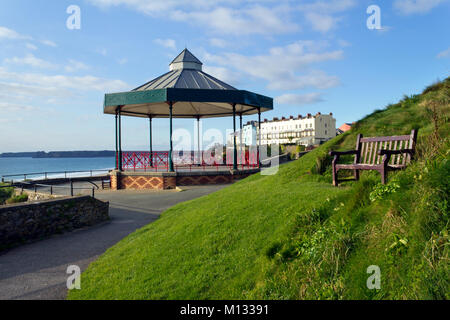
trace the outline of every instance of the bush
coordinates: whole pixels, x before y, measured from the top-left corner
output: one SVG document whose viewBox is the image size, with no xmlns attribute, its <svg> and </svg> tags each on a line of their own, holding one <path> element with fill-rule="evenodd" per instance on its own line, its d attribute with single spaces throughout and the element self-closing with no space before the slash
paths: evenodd
<svg viewBox="0 0 450 320">
<path fill-rule="evenodd" d="M 395 193 L 400 187 L 398 183 L 394 181 L 393 181 L 388 184 L 384 185 L 380 183 L 375 186 L 369 197 L 372 202 L 383 199 L 384 196 L 393 193 Z"/>
<path fill-rule="evenodd" d="M 26 194 L 22 194 L 20 195 L 14 196 L 6 200 L 6 204 L 11 204 L 24 202 L 28 201 L 28 195 Z"/>
<path fill-rule="evenodd" d="M 11 187 L 7 188 L 0 188 L 0 204 L 4 204 L 5 200 L 9 198 L 13 195 L 14 189 Z"/>
<path fill-rule="evenodd" d="M 297 145 L 296 148 L 296 152 L 299 153 L 305 151 L 305 146 L 303 145 Z"/>
</svg>

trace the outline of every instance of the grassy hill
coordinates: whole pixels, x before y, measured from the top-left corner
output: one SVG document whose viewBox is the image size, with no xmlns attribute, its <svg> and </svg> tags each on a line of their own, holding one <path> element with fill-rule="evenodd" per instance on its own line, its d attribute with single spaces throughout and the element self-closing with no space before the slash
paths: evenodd
<svg viewBox="0 0 450 320">
<path fill-rule="evenodd" d="M 69 299 L 439 299 L 450 298 L 448 215 L 449 211 L 449 108 L 450 78 L 426 88 L 422 94 L 404 98 L 401 102 L 376 111 L 358 122 L 353 130 L 332 140 L 298 160 L 281 166 L 277 174 L 268 176 L 257 174 L 210 195 L 177 205 L 165 212 L 160 219 L 130 235 L 108 250 L 82 274 L 82 289 L 69 292 Z M 419 128 L 417 160 L 404 171 L 389 174 L 389 183 L 386 187 L 379 184 L 380 178 L 376 172 L 364 172 L 359 182 L 349 182 L 338 188 L 331 186 L 330 158 L 326 155 L 330 149 L 353 149 L 357 132 L 369 136 L 408 134 L 412 128 Z M 369 265 L 378 265 L 381 269 L 381 290 L 368 290 L 366 286 L 368 275 L 366 270 Z"/>
</svg>

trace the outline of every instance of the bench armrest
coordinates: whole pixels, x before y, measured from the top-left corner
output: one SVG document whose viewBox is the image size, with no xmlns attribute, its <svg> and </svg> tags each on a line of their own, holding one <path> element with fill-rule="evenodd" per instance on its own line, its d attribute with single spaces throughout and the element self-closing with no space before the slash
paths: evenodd
<svg viewBox="0 0 450 320">
<path fill-rule="evenodd" d="M 411 156 L 414 152 L 414 150 L 413 149 L 409 149 L 393 150 L 385 150 L 383 149 L 378 151 L 378 155 L 396 155 L 405 153 L 409 153 Z"/>
<path fill-rule="evenodd" d="M 351 150 L 349 151 L 332 151 L 328 153 L 330 154 L 328 155 L 333 156 L 350 155 L 355 154 L 355 155 L 359 153 L 359 151 L 357 150 Z"/>
</svg>

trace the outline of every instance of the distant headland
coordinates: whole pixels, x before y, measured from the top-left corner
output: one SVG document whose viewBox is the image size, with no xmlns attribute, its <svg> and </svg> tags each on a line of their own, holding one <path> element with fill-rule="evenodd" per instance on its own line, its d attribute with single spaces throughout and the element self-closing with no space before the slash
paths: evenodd
<svg viewBox="0 0 450 320">
<path fill-rule="evenodd" d="M 16 157 L 25 158 L 23 157 L 32 158 L 86 158 L 109 157 L 115 157 L 115 151 L 103 150 L 105 151 L 56 151 L 46 152 L 42 151 L 32 152 L 9 152 L 0 154 L 0 158 L 18 158 Z"/>
</svg>

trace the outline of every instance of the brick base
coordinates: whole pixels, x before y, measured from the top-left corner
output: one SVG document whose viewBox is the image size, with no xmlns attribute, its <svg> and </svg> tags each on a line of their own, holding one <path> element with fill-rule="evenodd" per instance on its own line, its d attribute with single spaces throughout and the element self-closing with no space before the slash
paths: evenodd
<svg viewBox="0 0 450 320">
<path fill-rule="evenodd" d="M 204 176 L 196 176 L 192 175 L 194 176 L 185 176 L 177 177 L 177 185 L 183 186 L 194 185 L 199 185 L 220 184 L 231 183 L 233 180 L 231 175 L 226 175 Z"/>
<path fill-rule="evenodd" d="M 121 172 L 115 171 L 111 172 L 111 190 L 126 189 L 133 189 L 137 190 L 148 189 L 173 189 L 177 186 L 202 185 L 221 184 L 231 183 L 236 180 L 242 179 L 258 171 L 253 170 L 252 172 L 243 172 L 241 171 L 236 173 L 226 172 L 220 172 L 211 174 L 199 173 L 155 173 Z"/>
</svg>

